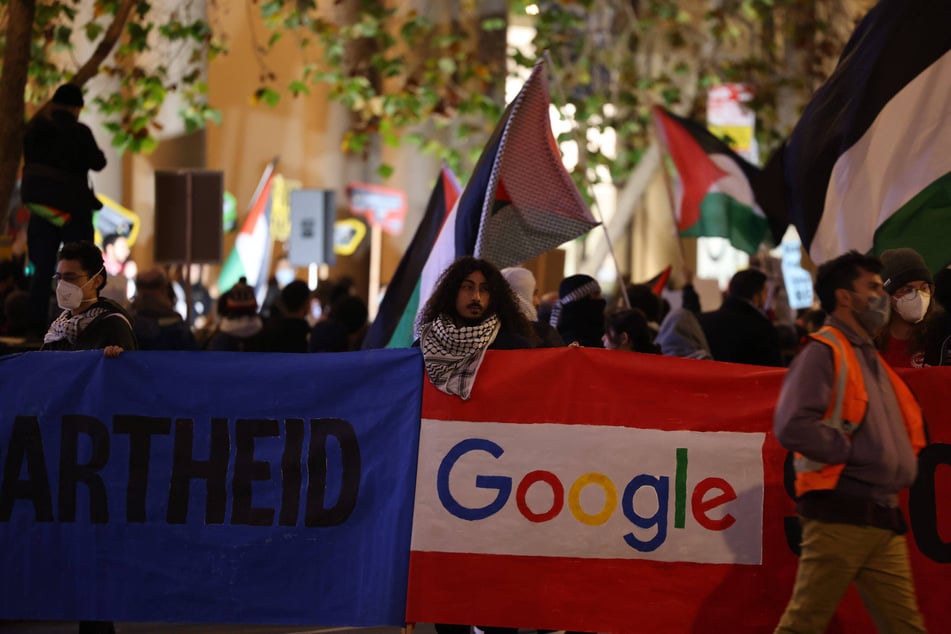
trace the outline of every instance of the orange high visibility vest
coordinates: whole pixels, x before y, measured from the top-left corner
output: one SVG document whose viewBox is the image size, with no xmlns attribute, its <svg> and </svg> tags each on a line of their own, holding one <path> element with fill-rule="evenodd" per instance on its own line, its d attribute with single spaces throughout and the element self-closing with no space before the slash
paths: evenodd
<svg viewBox="0 0 951 634">
<path fill-rule="evenodd" d="M 851 436 L 863 421 L 868 406 L 868 397 L 861 368 L 852 345 L 840 330 L 827 326 L 810 337 L 827 346 L 833 351 L 834 369 L 834 382 L 831 402 L 824 415 L 822 423 Z M 924 424 L 920 408 L 913 394 L 904 382 L 879 355 L 880 364 L 886 370 L 902 414 L 903 422 L 913 449 L 916 455 L 926 444 Z M 835 488 L 845 464 L 826 464 L 811 460 L 796 452 L 794 463 L 796 474 L 795 488 L 797 497 L 814 490 L 830 490 Z"/>
</svg>

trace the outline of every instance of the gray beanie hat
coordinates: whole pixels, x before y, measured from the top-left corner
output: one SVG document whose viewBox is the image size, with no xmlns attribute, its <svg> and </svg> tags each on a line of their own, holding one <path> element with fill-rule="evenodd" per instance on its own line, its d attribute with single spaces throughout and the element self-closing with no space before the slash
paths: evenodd
<svg viewBox="0 0 951 634">
<path fill-rule="evenodd" d="M 883 264 L 882 276 L 884 289 L 890 294 L 894 294 L 897 289 L 912 281 L 921 280 L 933 286 L 933 277 L 924 260 L 918 252 L 910 248 L 897 248 L 884 251 L 881 255 L 881 260 Z"/>
</svg>

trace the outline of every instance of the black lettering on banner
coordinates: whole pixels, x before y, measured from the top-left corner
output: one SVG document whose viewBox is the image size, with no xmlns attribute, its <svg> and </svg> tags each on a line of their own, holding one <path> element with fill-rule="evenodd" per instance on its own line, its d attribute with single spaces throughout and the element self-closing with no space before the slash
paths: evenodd
<svg viewBox="0 0 951 634">
<path fill-rule="evenodd" d="M 14 421 L 0 484 L 0 521 L 9 521 L 14 503 L 17 499 L 30 500 L 34 505 L 35 522 L 52 522 L 53 517 L 50 485 L 46 465 L 38 419 L 34 416 L 17 416 Z M 19 480 L 24 461 L 27 467 L 27 480 Z"/>
<path fill-rule="evenodd" d="M 351 424 L 345 420 L 334 418 L 311 419 L 311 437 L 307 464 L 309 480 L 307 490 L 305 518 L 305 527 L 335 526 L 344 523 L 355 507 L 359 490 L 361 471 L 361 458 L 356 434 Z M 326 509 L 325 504 L 328 465 L 327 458 L 327 442 L 331 435 L 335 438 L 341 450 L 341 485 L 338 499 L 332 507 Z"/>
<path fill-rule="evenodd" d="M 938 527 L 936 486 L 935 481 L 938 465 L 951 466 L 951 444 L 936 443 L 926 446 L 918 455 L 918 477 L 910 489 L 909 500 L 909 515 L 912 531 L 919 550 L 928 558 L 939 563 L 951 563 L 951 543 L 942 541 Z M 943 503 L 947 503 L 946 498 Z"/>
<path fill-rule="evenodd" d="M 784 531 L 787 544 L 791 552 L 798 557 L 801 552 L 801 536 L 802 531 L 800 522 L 798 516 L 785 516 L 783 520 Z M 787 494 L 793 501 L 797 500 L 795 489 L 795 480 L 794 455 L 792 451 L 787 451 L 784 463 L 784 487 Z"/>
<path fill-rule="evenodd" d="M 62 419 L 59 469 L 58 512 L 59 522 L 75 522 L 77 486 L 81 483 L 88 487 L 90 508 L 89 517 L 92 523 L 99 524 L 108 522 L 108 503 L 105 485 L 99 473 L 105 466 L 108 461 L 110 452 L 110 437 L 108 428 L 96 418 L 86 415 L 64 415 Z M 79 463 L 79 434 L 87 435 L 91 443 L 91 455 L 85 464 Z"/>
<path fill-rule="evenodd" d="M 171 419 L 167 418 L 136 415 L 115 415 L 113 419 L 113 433 L 118 434 L 129 434 L 129 453 L 128 480 L 126 502 L 126 521 L 132 523 L 141 523 L 146 521 L 146 512 L 148 481 L 151 453 L 151 436 L 156 435 L 170 435 Z"/>
<path fill-rule="evenodd" d="M 181 524 L 186 523 L 190 491 L 190 483 L 192 479 L 202 479 L 206 481 L 206 499 L 205 524 L 224 524 L 225 518 L 227 497 L 226 484 L 230 450 L 230 441 L 227 418 L 212 418 L 210 425 L 211 437 L 209 459 L 204 461 L 194 459 L 192 454 L 193 450 L 194 422 L 190 419 L 175 419 L 175 429 L 172 470 L 167 515 L 167 522 L 171 524 Z"/>
<path fill-rule="evenodd" d="M 282 477 L 282 499 L 279 520 L 279 526 L 297 526 L 300 503 L 300 495 L 302 483 L 302 457 L 304 434 L 304 421 L 300 419 L 285 419 L 285 447 L 281 463 Z"/>
<path fill-rule="evenodd" d="M 237 525 L 272 526 L 275 512 L 273 508 L 262 507 L 254 508 L 252 498 L 253 481 L 266 481 L 271 479 L 270 462 L 254 460 L 255 439 L 263 437 L 276 437 L 280 434 L 278 420 L 268 419 L 237 419 L 235 425 L 235 445 L 236 449 L 232 491 L 233 498 L 231 524 Z"/>
</svg>

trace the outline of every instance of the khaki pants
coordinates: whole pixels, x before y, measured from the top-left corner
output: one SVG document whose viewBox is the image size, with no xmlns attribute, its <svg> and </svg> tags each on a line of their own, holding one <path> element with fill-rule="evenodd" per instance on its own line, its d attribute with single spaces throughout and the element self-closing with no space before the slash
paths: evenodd
<svg viewBox="0 0 951 634">
<path fill-rule="evenodd" d="M 825 522 L 802 518 L 802 548 L 792 595 L 775 633 L 823 634 L 850 584 L 854 581 L 862 599 L 880 632 L 906 634 L 926 631 L 917 605 L 905 537 L 888 530 L 874 527 Z"/>
</svg>

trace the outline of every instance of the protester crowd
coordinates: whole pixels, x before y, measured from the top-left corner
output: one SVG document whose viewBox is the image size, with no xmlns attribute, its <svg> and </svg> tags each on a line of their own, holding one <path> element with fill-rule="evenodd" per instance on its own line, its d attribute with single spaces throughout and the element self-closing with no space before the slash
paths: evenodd
<svg viewBox="0 0 951 634">
<path fill-rule="evenodd" d="M 790 364 L 775 412 L 775 438 L 795 455 L 797 507 L 803 532 L 800 564 L 792 594 L 777 632 L 821 631 L 833 614 L 844 591 L 853 581 L 869 594 L 868 604 L 895 631 L 925 631 L 917 606 L 904 533 L 908 530 L 897 497 L 916 477 L 916 457 L 926 438 L 918 403 L 894 369 L 946 364 L 951 346 L 951 274 L 947 268 L 933 276 L 920 255 L 910 248 L 886 250 L 880 259 L 853 251 L 820 266 L 815 287 L 822 307 L 800 312 L 791 338 L 774 321 L 769 275 L 752 267 L 734 274 L 718 309 L 703 312 L 689 276 L 679 292 L 681 305 L 676 308 L 650 284 L 626 284 L 623 297 L 607 297 L 597 279 L 586 275 L 565 276 L 549 306 L 543 303 L 532 272 L 522 267 L 500 270 L 488 261 L 465 255 L 445 270 L 414 324 L 427 378 L 437 390 L 469 400 L 486 351 L 560 347 L 592 347 L 637 354 L 678 356 L 700 363 L 716 361 L 778 367 Z M 289 276 L 272 280 L 269 305 L 259 306 L 254 288 L 243 278 L 220 295 L 203 328 L 194 328 L 176 308 L 183 271 L 152 267 L 117 286 L 120 294 L 108 298 L 109 279 L 125 270 L 90 241 L 66 242 L 57 254 L 52 298 L 56 306 L 38 349 L 43 350 L 99 350 L 113 358 L 131 350 L 168 350 L 307 353 L 359 351 L 368 328 L 368 310 L 351 280 L 324 281 L 313 293 L 306 282 Z M 23 262 L 0 261 L 0 335 L 14 335 L 30 322 Z M 80 632 L 114 632 L 110 622 L 82 622 Z M 468 624 L 436 624 L 439 634 L 469 632 Z M 484 627 L 491 634 L 513 634 L 514 628 Z M 130 302 L 123 291 L 135 288 Z"/>
<path fill-rule="evenodd" d="M 602 348 L 627 353 L 682 357 L 700 363 L 724 362 L 788 368 L 773 421 L 778 442 L 793 452 L 803 551 L 792 597 L 777 631 L 823 631 L 846 588 L 855 581 L 887 631 L 924 632 L 916 603 L 903 533 L 908 529 L 896 500 L 916 477 L 916 452 L 925 445 L 924 427 L 916 401 L 893 368 L 918 368 L 951 363 L 951 274 L 947 268 L 934 274 L 913 248 L 895 248 L 876 256 L 850 252 L 820 265 L 815 284 L 821 307 L 801 310 L 792 324 L 778 316 L 773 300 L 780 284 L 755 266 L 733 274 L 718 308 L 703 311 L 689 271 L 680 290 L 664 292 L 649 283 L 629 283 L 612 293 L 591 276 L 576 273 L 561 280 L 556 293 L 542 296 L 531 271 L 522 267 L 499 269 L 488 261 L 465 255 L 447 267 L 417 318 L 414 330 L 428 379 L 438 390 L 469 400 L 486 351 L 562 347 Z M 313 291 L 286 261 L 279 265 L 264 295 L 242 278 L 214 300 L 193 270 L 157 266 L 139 272 L 130 257 L 127 235 L 104 236 L 101 249 L 92 242 L 91 212 L 98 203 L 85 178 L 89 170 L 101 170 L 106 162 L 87 129 L 75 119 L 84 103 L 80 89 L 67 85 L 58 89 L 48 110 L 27 128 L 23 188 L 24 204 L 32 212 L 27 239 L 35 273 L 28 279 L 24 259 L 0 261 L 0 352 L 11 338 L 34 342 L 39 350 L 102 350 L 107 358 L 133 350 L 311 353 L 360 351 L 367 331 L 369 310 L 350 279 L 324 280 Z M 440 634 L 468 633 L 469 625 L 438 624 Z M 112 624 L 87 622 L 80 631 L 112 632 Z M 508 628 L 483 628 L 497 634 L 515 631 Z"/>
<path fill-rule="evenodd" d="M 596 278 L 581 274 L 564 277 L 555 293 L 542 297 L 531 270 L 511 266 L 498 274 L 520 315 L 531 326 L 519 348 L 578 346 L 777 367 L 785 367 L 822 326 L 827 314 L 820 308 L 799 309 L 793 322 L 778 320 L 770 304 L 773 282 L 756 267 L 739 271 L 731 278 L 718 309 L 703 312 L 689 272 L 680 288 L 659 294 L 647 283 L 626 283 L 624 295 L 606 296 Z M 360 350 L 369 325 L 367 306 L 350 278 L 321 281 L 315 292 L 289 268 L 288 275 L 272 277 L 262 304 L 244 278 L 213 300 L 197 274 L 174 267 L 153 266 L 130 277 L 125 273 L 135 271 L 124 236 L 108 236 L 101 251 L 89 242 L 103 262 L 96 274 L 106 279 L 97 290 L 99 299 L 128 315 L 139 349 L 277 352 L 342 352 Z M 891 303 L 889 322 L 875 340 L 877 348 L 892 367 L 922 367 L 951 363 L 951 274 L 945 269 L 933 276 L 920 256 L 910 248 L 889 250 L 882 255 L 884 284 Z M 22 259 L 0 261 L 0 338 L 27 338 L 25 349 L 38 348 L 60 311 L 51 288 L 48 300 L 51 309 L 41 329 L 30 316 L 30 282 Z M 185 277 L 191 280 L 192 311 L 185 308 Z M 678 297 L 680 305 L 672 308 L 668 297 Z"/>
</svg>

